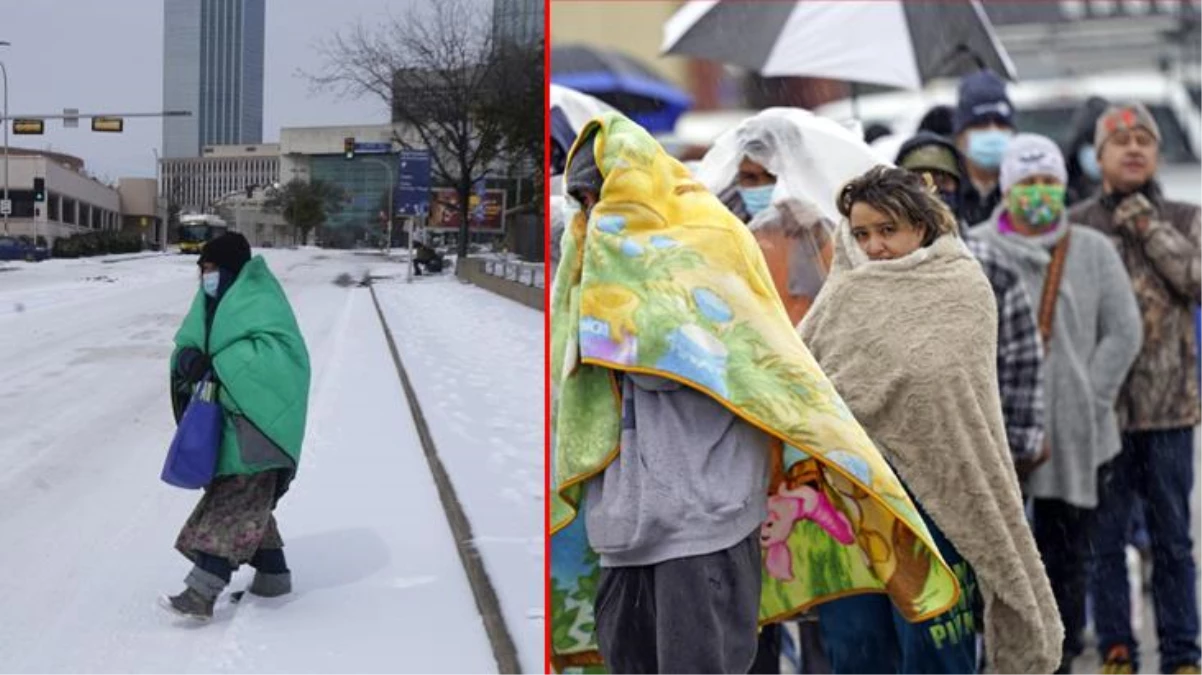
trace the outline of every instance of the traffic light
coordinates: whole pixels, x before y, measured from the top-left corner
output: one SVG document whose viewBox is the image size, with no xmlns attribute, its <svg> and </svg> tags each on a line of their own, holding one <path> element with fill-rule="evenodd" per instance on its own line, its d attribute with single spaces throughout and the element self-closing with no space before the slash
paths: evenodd
<svg viewBox="0 0 1202 675">
<path fill-rule="evenodd" d="M 33 182 L 34 202 L 46 202 L 45 179 L 41 177 L 34 177 Z"/>
<path fill-rule="evenodd" d="M 93 117 L 91 125 L 94 132 L 100 132 L 121 133 L 123 130 L 123 118 L 117 117 Z"/>
<path fill-rule="evenodd" d="M 14 119 L 12 123 L 13 133 L 17 135 L 39 135 L 44 133 L 44 120 L 38 119 Z"/>
<path fill-rule="evenodd" d="M 353 160 L 355 151 L 355 137 L 346 137 L 344 140 L 344 155 L 346 160 Z"/>
</svg>

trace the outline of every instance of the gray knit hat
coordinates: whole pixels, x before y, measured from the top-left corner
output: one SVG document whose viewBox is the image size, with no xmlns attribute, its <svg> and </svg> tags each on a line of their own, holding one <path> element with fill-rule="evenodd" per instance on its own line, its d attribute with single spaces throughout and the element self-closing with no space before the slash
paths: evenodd
<svg viewBox="0 0 1202 675">
<path fill-rule="evenodd" d="M 1099 152 L 1106 141 L 1113 135 L 1122 131 L 1127 131 L 1142 127 L 1152 134 L 1158 143 L 1162 140 L 1161 134 L 1155 119 L 1147 108 L 1141 103 L 1129 103 L 1127 104 L 1113 105 L 1106 109 L 1098 119 L 1095 126 L 1094 147 Z"/>
<path fill-rule="evenodd" d="M 1054 176 L 1062 183 L 1067 183 L 1067 172 L 1065 163 L 1058 145 L 1046 137 L 1037 134 L 1021 133 L 1012 138 L 1004 155 L 999 176 L 999 186 L 1002 193 L 1007 193 L 1013 185 L 1031 176 L 1040 175 Z"/>
</svg>

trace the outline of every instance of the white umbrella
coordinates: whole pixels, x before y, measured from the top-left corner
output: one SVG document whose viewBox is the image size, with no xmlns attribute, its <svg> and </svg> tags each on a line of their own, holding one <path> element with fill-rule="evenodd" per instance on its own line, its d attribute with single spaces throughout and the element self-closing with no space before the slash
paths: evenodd
<svg viewBox="0 0 1202 675">
<path fill-rule="evenodd" d="M 757 2 L 742 0 L 692 0 L 665 22 L 662 54 L 690 55 L 746 68 L 766 77 L 809 76 L 919 90 L 931 79 L 960 75 L 986 67 L 1011 80 L 1016 79 L 1014 67 L 978 0 L 903 2 L 899 0 L 798 0 L 791 2 Z"/>
</svg>

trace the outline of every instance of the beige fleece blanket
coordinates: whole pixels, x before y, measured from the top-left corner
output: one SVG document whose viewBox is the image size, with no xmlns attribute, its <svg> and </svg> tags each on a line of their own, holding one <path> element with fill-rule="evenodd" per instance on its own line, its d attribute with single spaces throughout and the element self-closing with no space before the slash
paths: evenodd
<svg viewBox="0 0 1202 675">
<path fill-rule="evenodd" d="M 1064 631 L 1044 568 L 1024 515 L 1019 487 L 1006 442 L 996 375 L 996 303 L 987 279 L 960 239 L 950 234 L 899 260 L 869 262 L 852 239 L 846 221 L 837 228 L 834 261 L 830 276 L 798 331 L 849 407 L 925 510 L 975 572 L 984 603 L 984 636 L 990 670 L 1003 673 L 1049 673 L 1058 668 Z"/>
</svg>

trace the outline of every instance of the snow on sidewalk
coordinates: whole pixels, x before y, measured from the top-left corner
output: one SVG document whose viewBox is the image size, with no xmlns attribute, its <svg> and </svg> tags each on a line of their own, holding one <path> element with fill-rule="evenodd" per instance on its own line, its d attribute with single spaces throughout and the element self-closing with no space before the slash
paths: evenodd
<svg viewBox="0 0 1202 675">
<path fill-rule="evenodd" d="M 375 274 L 392 273 L 398 278 L 375 281 L 375 289 L 442 460 L 473 528 L 476 547 L 480 550 L 525 671 L 536 672 L 543 667 L 544 618 L 543 503 L 544 477 L 544 314 L 446 275 L 423 276 L 406 285 L 403 266 L 381 266 Z"/>
<path fill-rule="evenodd" d="M 236 606 L 221 598 L 213 622 L 202 626 L 172 617 L 155 605 L 157 593 L 180 591 L 190 564 L 172 549 L 173 539 L 200 495 L 161 484 L 158 477 L 174 425 L 169 412 L 166 367 L 174 333 L 197 289 L 195 260 L 170 258 L 106 265 L 115 282 L 82 282 L 96 273 L 97 263 L 52 265 L 3 274 L 0 298 L 27 303 L 25 311 L 0 312 L 0 595 L 0 672 L 495 672 L 495 662 L 441 506 L 368 291 L 334 284 L 340 274 L 362 275 L 362 263 L 341 254 L 278 251 L 267 256 L 292 302 L 309 348 L 313 371 L 307 438 L 298 476 L 277 512 L 294 581 L 294 594 L 272 601 L 248 596 Z M 234 576 L 231 591 L 247 586 L 252 572 L 245 568 Z"/>
<path fill-rule="evenodd" d="M 262 615 L 245 641 L 273 652 L 269 669 L 296 672 L 495 672 L 496 665 L 423 453 L 371 299 L 366 289 L 353 289 L 342 313 L 327 362 L 315 369 L 306 444 L 295 491 L 283 500 L 278 513 L 287 553 L 297 581 L 296 596 L 281 604 L 260 600 L 237 610 L 251 621 Z M 280 659 L 291 645 L 310 645 L 294 659 Z M 263 665 L 251 661 L 238 664 L 243 671 L 263 671 Z"/>
</svg>

